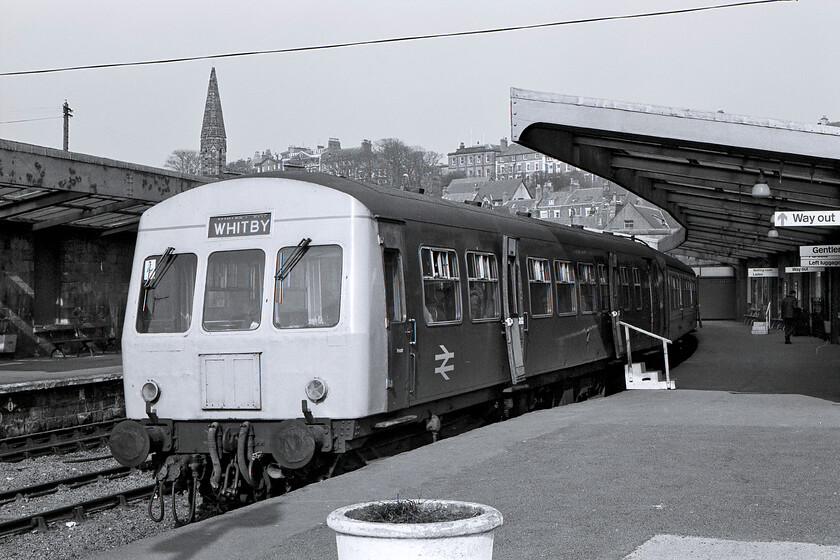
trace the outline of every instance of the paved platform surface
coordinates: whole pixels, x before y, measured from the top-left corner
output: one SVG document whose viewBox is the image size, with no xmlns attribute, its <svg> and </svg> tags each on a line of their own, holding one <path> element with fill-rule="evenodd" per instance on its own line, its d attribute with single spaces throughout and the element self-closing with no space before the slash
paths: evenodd
<svg viewBox="0 0 840 560">
<path fill-rule="evenodd" d="M 15 360 L 0 360 L 0 395 L 19 391 L 44 389 L 57 386 L 82 384 L 121 378 L 122 374 L 121 354 L 112 353 L 110 354 L 98 354 L 92 357 L 38 358 Z"/>
<path fill-rule="evenodd" d="M 677 391 L 635 391 L 534 413 L 374 463 L 362 469 L 235 512 L 131 544 L 97 557 L 103 559 L 285 559 L 318 560 L 337 558 L 334 535 L 324 521 L 332 509 L 358 502 L 394 498 L 446 498 L 484 503 L 499 509 L 506 519 L 496 533 L 494 560 L 549 559 L 659 560 L 670 559 L 840 559 L 840 380 L 840 346 L 823 346 L 818 339 L 794 338 L 793 345 L 784 345 L 781 333 L 754 337 L 743 323 L 707 322 L 697 334 L 699 345 L 693 355 L 672 369 Z"/>
</svg>

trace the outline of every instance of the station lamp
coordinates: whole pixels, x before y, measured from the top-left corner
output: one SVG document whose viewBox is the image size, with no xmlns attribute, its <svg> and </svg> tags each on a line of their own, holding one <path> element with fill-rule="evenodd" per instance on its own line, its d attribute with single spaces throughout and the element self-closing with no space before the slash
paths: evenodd
<svg viewBox="0 0 840 560">
<path fill-rule="evenodd" d="M 751 195 L 754 198 L 768 198 L 771 196 L 771 192 L 769 186 L 766 181 L 762 171 L 760 171 L 759 176 L 757 181 L 752 188 Z"/>
</svg>

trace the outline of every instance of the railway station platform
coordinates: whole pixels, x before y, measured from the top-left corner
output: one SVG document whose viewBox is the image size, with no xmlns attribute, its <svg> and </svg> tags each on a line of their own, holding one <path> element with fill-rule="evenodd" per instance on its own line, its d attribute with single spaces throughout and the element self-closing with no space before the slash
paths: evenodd
<svg viewBox="0 0 840 560">
<path fill-rule="evenodd" d="M 55 386 L 93 383 L 107 380 L 122 379 L 122 354 L 111 354 L 98 354 L 91 357 L 45 358 L 29 358 L 13 360 L 0 360 L 0 394 L 12 393 L 27 390 L 47 389 Z"/>
<path fill-rule="evenodd" d="M 782 332 L 751 336 L 750 326 L 735 322 L 708 322 L 696 333 L 697 351 L 672 369 L 677 391 L 627 391 L 604 398 L 532 413 L 370 464 L 364 468 L 222 516 L 174 530 L 95 556 L 99 559 L 209 559 L 213 558 L 325 560 L 337 558 L 334 533 L 326 526 L 326 516 L 336 508 L 358 502 L 397 498 L 456 499 L 489 504 L 502 512 L 505 523 L 495 533 L 494 560 L 549 559 L 657 560 L 672 559 L 840 559 L 840 484 L 838 478 L 840 452 L 840 345 L 824 345 L 820 339 L 795 337 L 792 345 L 784 345 Z"/>
<path fill-rule="evenodd" d="M 90 357 L 46 358 L 30 358 L 15 360 L 0 360 L 0 439 L 23 436 L 72 427 L 83 424 L 108 421 L 125 416 L 122 380 L 121 354 L 97 354 Z"/>
</svg>

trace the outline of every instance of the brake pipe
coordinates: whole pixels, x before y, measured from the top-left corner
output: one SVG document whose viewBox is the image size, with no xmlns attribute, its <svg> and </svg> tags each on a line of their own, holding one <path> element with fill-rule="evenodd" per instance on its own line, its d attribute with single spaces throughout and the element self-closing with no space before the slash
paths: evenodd
<svg viewBox="0 0 840 560">
<path fill-rule="evenodd" d="M 237 462 L 239 470 L 244 480 L 249 486 L 253 488 L 254 484 L 249 472 L 249 467 L 246 456 L 246 447 L 250 450 L 249 456 L 253 454 L 253 434 L 250 422 L 246 421 L 241 424 L 238 436 L 237 449 Z"/>
<path fill-rule="evenodd" d="M 219 428 L 218 422 L 214 422 L 209 426 L 207 441 L 211 461 L 213 468 L 210 482 L 211 486 L 214 490 L 218 490 L 222 474 L 217 443 L 217 432 Z"/>
</svg>

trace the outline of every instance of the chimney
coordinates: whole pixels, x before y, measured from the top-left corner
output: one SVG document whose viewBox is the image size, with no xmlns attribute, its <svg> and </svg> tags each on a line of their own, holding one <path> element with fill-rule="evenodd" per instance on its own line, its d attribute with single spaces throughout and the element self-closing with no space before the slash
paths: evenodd
<svg viewBox="0 0 840 560">
<path fill-rule="evenodd" d="M 461 142 L 459 148 L 460 150 L 461 148 L 461 150 L 465 148 L 465 146 L 463 142 Z"/>
<path fill-rule="evenodd" d="M 329 138 L 328 143 L 328 150 L 340 150 L 341 148 L 340 142 L 339 139 L 335 138 Z"/>
<path fill-rule="evenodd" d="M 500 141 L 500 147 L 503 152 L 508 146 L 508 142 L 507 138 L 502 138 Z"/>
<path fill-rule="evenodd" d="M 363 139 L 361 145 L 362 150 L 364 153 L 368 153 L 372 151 L 372 144 L 370 140 L 368 139 Z"/>
</svg>

